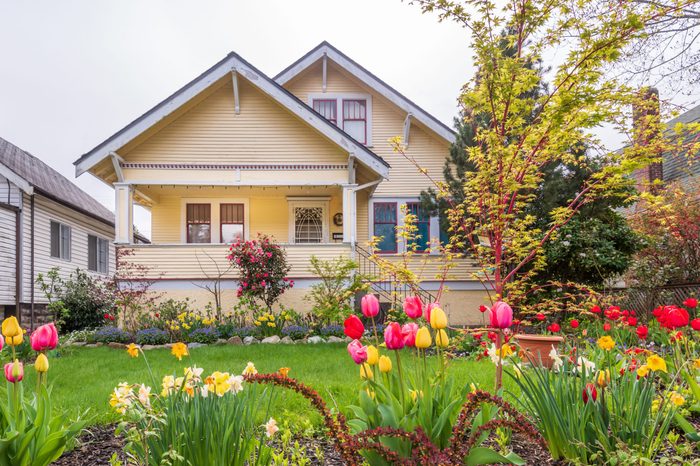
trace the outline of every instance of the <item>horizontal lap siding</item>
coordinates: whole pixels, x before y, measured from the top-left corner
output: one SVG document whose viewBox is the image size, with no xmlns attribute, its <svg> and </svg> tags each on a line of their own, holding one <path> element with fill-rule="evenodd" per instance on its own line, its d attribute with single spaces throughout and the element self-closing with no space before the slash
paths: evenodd
<svg viewBox="0 0 700 466">
<path fill-rule="evenodd" d="M 133 253 L 127 256 L 130 262 L 144 265 L 148 267 L 147 278 L 204 280 L 215 278 L 221 272 L 227 271 L 223 278 L 236 278 L 235 272 L 229 269 L 229 263 L 227 259 L 228 248 L 224 245 L 198 247 L 186 246 L 137 246 L 132 249 Z M 292 267 L 289 276 L 293 278 L 314 278 L 309 269 L 309 261 L 312 254 L 326 260 L 349 254 L 349 247 L 344 245 L 328 246 L 311 245 L 309 246 L 293 246 L 286 248 L 288 262 Z"/>
<path fill-rule="evenodd" d="M 16 244 L 15 240 L 16 232 L 16 212 L 9 210 L 0 207 L 0 305 L 15 305 L 16 281 Z"/>
<path fill-rule="evenodd" d="M 149 137 L 135 147 L 126 148 L 119 154 L 131 162 L 219 163 L 346 163 L 348 155 L 295 116 L 255 88 L 244 79 L 239 78 L 240 112 L 237 116 L 234 111 L 234 100 L 231 80 L 218 84 L 219 88 L 201 102 Z"/>
<path fill-rule="evenodd" d="M 410 258 L 409 267 L 417 276 L 421 281 L 429 281 L 440 280 L 445 269 L 445 261 L 439 256 L 430 256 L 415 254 Z M 450 267 L 445 278 L 447 281 L 472 281 L 476 278 L 472 275 L 478 273 L 480 269 L 476 263 L 470 259 L 454 259 L 450 261 Z M 402 256 L 396 255 L 381 255 L 380 257 L 397 264 L 403 260 Z"/>
<path fill-rule="evenodd" d="M 10 182 L 4 177 L 0 174 L 0 203 L 9 204 L 16 207 L 21 207 L 22 194 L 20 190 L 17 186 Z"/>
<path fill-rule="evenodd" d="M 375 191 L 374 196 L 406 196 L 417 197 L 424 190 L 431 186 L 429 179 L 418 171 L 416 167 L 403 156 L 394 152 L 389 140 L 394 137 L 403 135 L 403 127 L 406 113 L 395 105 L 338 68 L 329 60 L 327 71 L 327 93 L 369 93 L 372 97 L 372 150 L 391 165 L 389 180 L 382 182 Z M 444 163 L 449 154 L 449 143 L 421 126 L 414 120 L 411 125 L 407 154 L 416 160 L 436 180 L 443 180 L 442 172 Z M 285 87 L 303 101 L 308 102 L 309 94 L 322 92 L 322 67 L 320 61 L 286 84 Z"/>
<path fill-rule="evenodd" d="M 30 289 L 32 280 L 40 273 L 44 274 L 54 267 L 59 267 L 61 277 L 66 278 L 78 268 L 87 271 L 88 265 L 87 237 L 89 233 L 110 241 L 109 256 L 109 273 L 105 275 L 89 272 L 96 277 L 111 277 L 115 270 L 114 231 L 112 227 L 68 208 L 40 195 L 35 195 L 35 276 L 31 277 L 31 217 L 30 200 L 26 195 L 22 217 L 24 234 L 22 246 L 23 250 L 23 302 L 29 302 L 31 294 Z M 71 226 L 71 261 L 66 261 L 50 256 L 50 223 L 51 219 Z M 35 286 L 35 302 L 42 303 L 48 302 L 39 287 Z"/>
</svg>

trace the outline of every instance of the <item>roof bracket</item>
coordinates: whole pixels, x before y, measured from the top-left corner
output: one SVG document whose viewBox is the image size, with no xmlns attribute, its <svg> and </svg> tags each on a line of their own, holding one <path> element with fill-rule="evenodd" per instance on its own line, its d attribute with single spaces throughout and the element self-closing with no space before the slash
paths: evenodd
<svg viewBox="0 0 700 466">
<path fill-rule="evenodd" d="M 115 151 L 110 152 L 110 156 L 115 172 L 118 182 L 124 182 L 124 178 L 123 173 L 121 166 L 121 162 L 123 162 L 123 158 L 116 153 Z"/>
<path fill-rule="evenodd" d="M 409 138 L 410 132 L 411 120 L 413 116 L 412 113 L 409 112 L 406 116 L 403 127 L 403 135 L 402 142 L 405 148 L 408 148 L 409 144 Z"/>
<path fill-rule="evenodd" d="M 327 54 L 325 53 L 323 54 L 322 69 L 322 92 L 326 93 L 327 87 Z"/>
<path fill-rule="evenodd" d="M 235 68 L 234 68 L 231 73 L 232 73 L 232 78 L 234 98 L 234 108 L 235 114 L 240 114 L 239 92 L 238 87 L 238 81 L 237 72 Z"/>
</svg>

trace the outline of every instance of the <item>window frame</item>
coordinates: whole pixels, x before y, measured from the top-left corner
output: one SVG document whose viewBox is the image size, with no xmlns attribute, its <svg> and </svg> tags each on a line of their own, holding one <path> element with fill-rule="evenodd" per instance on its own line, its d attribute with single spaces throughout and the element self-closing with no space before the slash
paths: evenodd
<svg viewBox="0 0 700 466">
<path fill-rule="evenodd" d="M 50 220 L 49 231 L 49 236 L 50 240 L 49 249 L 50 257 L 69 262 L 72 262 L 72 227 L 65 223 L 55 220 Z M 58 248 L 57 255 L 54 255 L 53 246 L 53 227 L 54 223 L 58 228 Z M 64 232 L 67 232 L 67 240 L 65 240 L 66 244 L 67 254 L 64 255 Z"/>
<path fill-rule="evenodd" d="M 336 119 L 331 119 L 324 117 L 338 127 L 338 99 L 332 98 L 313 98 L 311 101 L 311 106 L 315 111 L 323 116 L 322 113 L 315 109 L 316 102 L 330 103 L 331 101 L 333 104 L 333 111 Z"/>
<path fill-rule="evenodd" d="M 368 147 L 373 147 L 372 134 L 372 95 L 367 93 L 351 93 L 310 93 L 307 99 L 307 103 L 313 110 L 313 104 L 314 100 L 336 100 L 336 114 L 337 122 L 334 124 L 342 130 L 343 126 L 342 102 L 345 100 L 365 100 L 365 143 L 362 144 Z"/>
<path fill-rule="evenodd" d="M 310 197 L 306 198 L 288 197 L 289 223 L 288 240 L 289 244 L 311 245 L 318 244 L 328 244 L 330 241 L 330 223 L 329 219 L 330 205 L 330 197 L 324 197 L 318 198 Z M 322 208 L 322 233 L 321 242 L 317 243 L 300 243 L 296 241 L 296 223 L 295 208 L 302 207 L 309 208 L 318 207 Z"/>
<path fill-rule="evenodd" d="M 109 240 L 99 236 L 90 233 L 87 235 L 88 239 L 88 258 L 87 262 L 89 271 L 105 275 L 109 274 Z M 102 245 L 104 245 L 104 270 L 100 270 L 100 255 Z M 95 269 L 91 268 L 90 254 L 91 250 L 95 255 Z M 90 245 L 91 237 L 95 239 L 95 248 L 93 251 Z"/>
<path fill-rule="evenodd" d="M 212 244 L 212 214 L 211 203 L 203 202 L 186 202 L 185 205 L 185 222 L 186 244 Z M 189 225 L 191 224 L 196 225 L 209 225 L 209 242 L 200 243 L 191 241 Z M 208 222 L 190 222 L 189 215 L 189 205 L 204 206 L 209 206 L 209 218 Z"/>
<path fill-rule="evenodd" d="M 376 209 L 377 205 L 393 205 L 394 213 L 394 250 L 381 250 L 375 247 L 375 252 L 379 254 L 394 254 L 398 253 L 398 247 L 399 243 L 396 230 L 398 226 L 399 215 L 398 202 L 394 201 L 376 201 L 372 203 L 372 217 L 373 221 L 372 228 L 372 236 L 376 236 L 376 225 L 391 225 L 391 222 L 377 222 Z"/>
<path fill-rule="evenodd" d="M 364 122 L 364 136 L 363 140 L 357 140 L 364 145 L 367 145 L 367 128 L 368 124 L 367 121 L 368 113 L 367 101 L 366 99 L 350 98 L 345 98 L 341 100 L 342 107 L 342 129 L 347 133 L 345 129 L 345 123 L 348 121 L 355 122 L 359 121 Z M 362 102 L 364 105 L 365 117 L 361 119 L 357 118 L 345 118 L 345 102 L 352 102 L 357 103 Z"/>
<path fill-rule="evenodd" d="M 229 244 L 224 241 L 223 228 L 224 225 L 242 225 L 242 240 L 246 240 L 246 221 L 245 223 L 246 207 L 243 202 L 220 202 L 219 205 L 219 242 L 222 244 Z M 224 222 L 223 219 L 223 214 L 222 216 L 224 206 L 229 206 L 232 205 L 238 206 L 239 204 L 243 210 L 242 213 L 242 219 L 240 223 L 232 222 Z"/>
<path fill-rule="evenodd" d="M 427 224 L 427 238 L 422 238 L 420 239 L 426 242 L 425 249 L 415 249 L 414 253 L 425 254 L 429 254 L 431 251 L 431 216 L 428 214 L 427 219 L 423 220 L 418 219 L 416 222 L 416 225 L 421 224 Z M 408 212 L 419 217 L 411 211 L 412 206 L 417 206 L 418 209 L 422 209 L 420 202 L 415 201 L 406 202 L 406 207 Z M 409 250 L 410 244 L 406 240 L 406 249 Z M 405 225 L 405 219 L 404 222 Z"/>
</svg>

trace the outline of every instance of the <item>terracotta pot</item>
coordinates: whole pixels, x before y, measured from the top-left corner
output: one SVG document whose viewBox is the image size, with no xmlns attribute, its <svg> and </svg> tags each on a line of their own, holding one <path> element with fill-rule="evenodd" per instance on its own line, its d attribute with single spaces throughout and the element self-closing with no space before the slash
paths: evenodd
<svg viewBox="0 0 700 466">
<path fill-rule="evenodd" d="M 532 334 L 517 334 L 514 337 L 520 348 L 520 356 L 524 361 L 528 361 L 532 364 L 539 364 L 550 369 L 554 361 L 548 356 L 553 346 L 557 351 L 560 343 L 564 340 L 562 336 L 556 336 Z"/>
</svg>

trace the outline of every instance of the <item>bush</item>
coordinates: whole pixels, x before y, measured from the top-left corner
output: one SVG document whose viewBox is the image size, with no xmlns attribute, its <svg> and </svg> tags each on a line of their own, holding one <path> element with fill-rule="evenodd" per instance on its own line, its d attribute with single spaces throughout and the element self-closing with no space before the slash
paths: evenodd
<svg viewBox="0 0 700 466">
<path fill-rule="evenodd" d="M 105 343 L 115 342 L 118 343 L 128 343 L 132 341 L 132 336 L 127 332 L 117 327 L 111 326 L 105 326 L 95 331 L 94 337 L 96 342 Z"/>
<path fill-rule="evenodd" d="M 157 328 L 146 328 L 138 331 L 135 336 L 135 340 L 137 344 L 142 345 L 162 345 L 170 342 L 170 337 L 169 333 L 164 330 Z"/>
<path fill-rule="evenodd" d="M 256 337 L 260 334 L 257 328 L 253 326 L 245 326 L 243 327 L 235 327 L 231 329 L 229 337 L 236 336 L 243 338 L 247 336 L 252 336 Z"/>
<path fill-rule="evenodd" d="M 287 336 L 293 339 L 293 340 L 297 340 L 305 338 L 309 333 L 309 327 L 305 326 L 297 325 L 292 325 L 285 327 L 282 331 L 282 335 Z"/>
<path fill-rule="evenodd" d="M 221 337 L 217 329 L 213 327 L 202 327 L 194 330 L 189 333 L 189 341 L 199 343 L 206 344 L 210 344 L 215 342 Z"/>
</svg>

